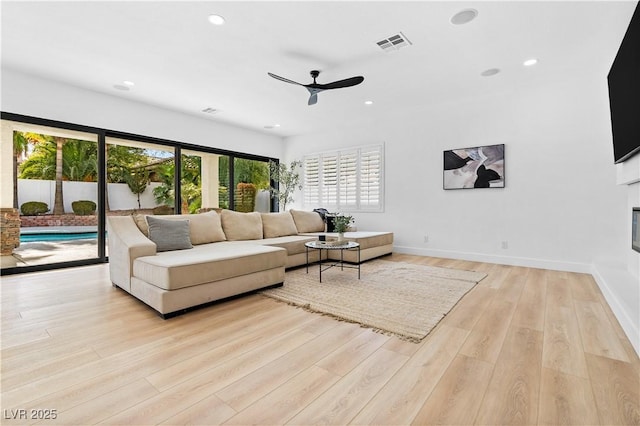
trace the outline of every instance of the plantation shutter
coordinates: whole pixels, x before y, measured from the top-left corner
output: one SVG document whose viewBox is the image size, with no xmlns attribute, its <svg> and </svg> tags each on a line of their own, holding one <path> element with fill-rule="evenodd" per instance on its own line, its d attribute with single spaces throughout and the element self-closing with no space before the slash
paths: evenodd
<svg viewBox="0 0 640 426">
<path fill-rule="evenodd" d="M 339 205 L 338 200 L 338 154 L 332 154 L 322 156 L 321 183 L 322 181 L 320 194 L 321 198 L 321 205 L 327 207 L 336 207 Z"/>
<path fill-rule="evenodd" d="M 353 151 L 351 152 L 341 153 L 339 160 L 339 205 L 341 209 L 347 209 L 352 210 L 357 208 L 358 187 L 357 182 L 358 173 L 357 168 L 357 151 Z"/>
<path fill-rule="evenodd" d="M 372 149 L 363 149 L 361 153 L 360 176 L 360 209 L 376 209 L 380 207 L 381 201 L 381 189 L 382 153 L 380 147 Z"/>
<path fill-rule="evenodd" d="M 318 155 L 313 157 L 306 157 L 304 162 L 303 197 L 303 204 L 309 206 L 319 206 L 320 198 L 319 191 L 320 193 L 320 178 L 319 159 Z"/>
<path fill-rule="evenodd" d="M 342 151 L 327 152 L 306 156 L 304 160 L 304 172 L 303 203 L 306 208 L 315 208 L 322 207 L 335 212 L 360 211 L 383 211 L 383 145 L 377 145 Z"/>
</svg>

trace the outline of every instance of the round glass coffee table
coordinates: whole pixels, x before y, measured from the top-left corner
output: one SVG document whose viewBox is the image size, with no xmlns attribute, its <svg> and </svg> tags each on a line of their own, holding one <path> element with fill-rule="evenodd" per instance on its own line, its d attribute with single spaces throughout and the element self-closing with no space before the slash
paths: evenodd
<svg viewBox="0 0 640 426">
<path fill-rule="evenodd" d="M 309 250 L 319 250 L 319 281 L 322 282 L 322 272 L 333 267 L 338 266 L 343 270 L 345 268 L 358 269 L 358 279 L 360 279 L 360 244 L 352 241 L 346 241 L 342 243 L 319 241 L 312 241 L 305 243 L 306 251 L 306 271 L 309 272 Z M 322 259 L 322 250 L 327 250 L 327 255 L 329 250 L 340 250 L 340 260 L 332 261 L 327 258 L 327 262 L 323 264 Z M 356 250 L 358 259 L 356 264 L 345 263 L 343 254 L 345 250 Z"/>
</svg>

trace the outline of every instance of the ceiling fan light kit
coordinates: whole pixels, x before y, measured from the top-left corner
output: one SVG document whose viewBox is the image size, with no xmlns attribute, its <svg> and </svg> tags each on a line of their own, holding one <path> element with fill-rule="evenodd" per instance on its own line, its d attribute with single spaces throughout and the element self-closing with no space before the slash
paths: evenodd
<svg viewBox="0 0 640 426">
<path fill-rule="evenodd" d="M 354 86 L 364 82 L 364 77 L 360 76 L 353 77 L 342 80 L 340 80 L 325 84 L 320 84 L 316 82 L 316 78 L 320 75 L 320 70 L 313 70 L 309 72 L 314 82 L 310 84 L 304 84 L 293 81 L 269 72 L 268 75 L 280 81 L 305 87 L 308 91 L 310 95 L 308 102 L 308 105 L 313 105 L 317 103 L 317 94 L 325 90 L 344 88 Z"/>
</svg>

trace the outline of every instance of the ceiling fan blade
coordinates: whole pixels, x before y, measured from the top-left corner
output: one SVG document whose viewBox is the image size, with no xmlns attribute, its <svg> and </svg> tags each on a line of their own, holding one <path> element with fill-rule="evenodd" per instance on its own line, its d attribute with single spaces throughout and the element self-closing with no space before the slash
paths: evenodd
<svg viewBox="0 0 640 426">
<path fill-rule="evenodd" d="M 349 87 L 357 85 L 364 81 L 364 77 L 360 76 L 350 78 L 341 80 L 326 84 L 318 84 L 317 87 L 324 90 Z"/>
<path fill-rule="evenodd" d="M 276 75 L 268 71 L 268 75 L 275 79 L 288 83 L 303 86 L 309 91 L 310 95 L 308 102 L 308 105 L 315 105 L 317 102 L 317 94 L 322 91 L 332 89 L 351 87 L 359 84 L 364 81 L 364 77 L 361 76 L 353 77 L 347 79 L 336 81 L 326 84 L 320 84 L 316 83 L 316 79 L 321 71 L 312 70 L 311 75 L 313 79 L 313 83 L 309 84 L 304 84 Z"/>
<path fill-rule="evenodd" d="M 294 84 L 304 86 L 303 84 L 285 78 L 274 74 L 269 72 L 268 71 L 268 75 L 278 80 L 292 84 Z"/>
</svg>

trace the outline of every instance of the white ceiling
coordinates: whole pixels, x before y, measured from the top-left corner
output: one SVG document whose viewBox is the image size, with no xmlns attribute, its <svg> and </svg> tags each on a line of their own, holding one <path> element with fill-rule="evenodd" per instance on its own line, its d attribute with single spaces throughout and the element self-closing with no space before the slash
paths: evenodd
<svg viewBox="0 0 640 426">
<path fill-rule="evenodd" d="M 427 103 L 438 103 L 503 91 L 512 93 L 518 86 L 594 72 L 605 77 L 636 6 L 636 1 L 534 2 L 434 2 L 430 1 L 284 2 L 168 2 L 164 1 L 118 2 L 2 2 L 2 67 L 117 96 L 285 137 L 374 120 L 384 120 L 387 113 Z M 359 86 L 320 93 L 318 104 L 308 107 L 306 89 L 270 78 L 267 71 L 305 84 L 311 82 L 309 70 L 320 69 L 319 84 L 360 75 L 366 80 Z M 394 52 L 383 52 L 375 43 L 402 30 L 413 45 Z M 479 14 L 470 24 L 457 26 L 450 23 L 451 16 L 463 9 L 476 8 Z M 213 13 L 226 17 L 226 25 L 213 27 L 206 18 Z M 128 79 L 136 85 L 128 92 L 113 88 Z M 481 77 L 480 72 L 495 67 L 502 71 L 493 77 Z M 534 56 L 540 62 L 532 67 L 524 67 L 521 62 Z M 200 111 L 209 106 L 220 111 L 212 116 Z M 266 126 L 278 123 L 281 127 L 267 131 Z M 364 106 L 365 99 L 374 101 L 374 105 Z"/>
</svg>

